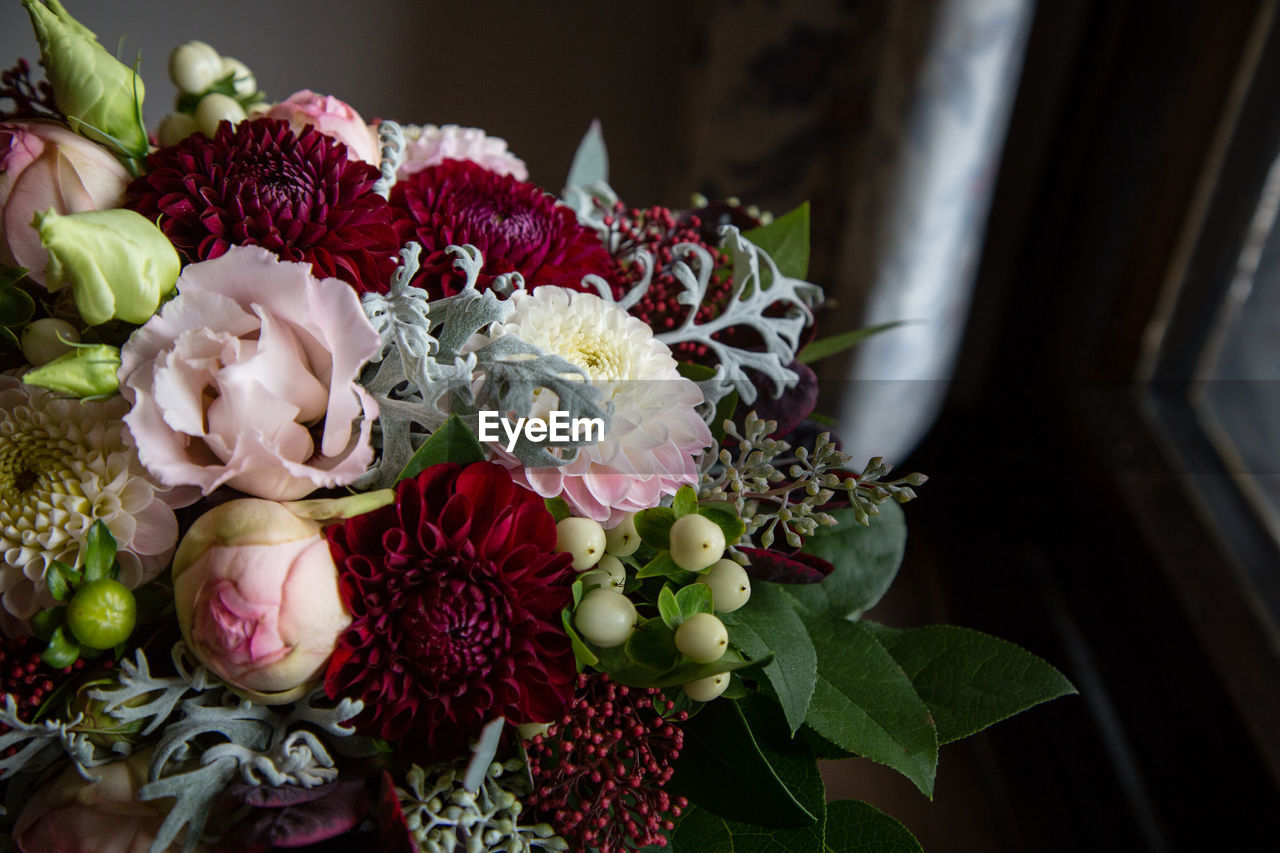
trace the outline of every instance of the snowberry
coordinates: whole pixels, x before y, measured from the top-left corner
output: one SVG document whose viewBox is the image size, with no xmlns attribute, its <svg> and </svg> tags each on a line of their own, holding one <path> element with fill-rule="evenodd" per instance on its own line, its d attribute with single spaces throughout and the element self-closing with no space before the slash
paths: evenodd
<svg viewBox="0 0 1280 853">
<path fill-rule="evenodd" d="M 717 612 L 731 612 L 740 608 L 749 600 L 751 592 L 750 579 L 743 567 L 729 559 L 721 559 L 709 568 L 699 581 L 711 588 L 714 608 Z"/>
<path fill-rule="evenodd" d="M 670 530 L 670 549 L 671 557 L 680 568 L 689 571 L 700 572 L 722 558 L 726 545 L 725 537 L 720 527 L 706 517 L 695 514 L 688 514 L 676 520 Z"/>
<path fill-rule="evenodd" d="M 729 673 L 719 673 L 684 684 L 683 689 L 690 699 L 702 702 L 708 702 L 720 696 L 728 686 L 730 679 Z"/>
<path fill-rule="evenodd" d="M 621 592 L 625 589 L 626 579 L 625 567 L 617 558 L 606 553 L 601 559 L 597 567 L 582 574 L 581 578 L 585 587 L 600 586 Z"/>
<path fill-rule="evenodd" d="M 80 336 L 76 328 L 65 320 L 49 317 L 33 321 L 24 328 L 21 335 L 21 347 L 23 355 L 32 366 L 40 366 L 72 350 L 71 344 L 80 342 Z"/>
<path fill-rule="evenodd" d="M 587 592 L 575 611 L 574 624 L 583 637 L 592 643 L 603 648 L 612 648 L 620 645 L 628 639 L 634 629 L 637 614 L 634 605 L 623 595 L 608 588 L 597 588 Z"/>
<path fill-rule="evenodd" d="M 224 76 L 222 59 L 217 50 L 204 42 L 192 41 L 179 46 L 172 51 L 169 62 L 170 77 L 181 91 L 199 95 Z"/>
<path fill-rule="evenodd" d="M 605 552 L 605 532 L 599 523 L 591 519 L 571 517 L 561 520 L 557 525 L 557 542 L 555 550 L 562 553 L 570 553 L 573 557 L 572 567 L 578 572 L 582 572 L 596 565 Z"/>
<path fill-rule="evenodd" d="M 618 556 L 628 556 L 634 553 L 639 547 L 641 540 L 635 526 L 634 514 L 626 514 L 620 523 L 606 531 L 606 549 L 608 553 Z"/>
<path fill-rule="evenodd" d="M 711 663 L 719 660 L 728 647 L 728 635 L 724 624 L 714 615 L 706 613 L 698 613 L 685 620 L 676 631 L 674 640 L 677 648 L 681 653 L 697 663 Z"/>
</svg>

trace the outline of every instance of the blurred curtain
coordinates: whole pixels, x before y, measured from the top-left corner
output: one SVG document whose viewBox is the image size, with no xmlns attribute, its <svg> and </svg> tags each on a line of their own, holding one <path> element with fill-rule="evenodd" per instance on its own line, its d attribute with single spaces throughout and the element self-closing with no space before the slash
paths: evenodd
<svg viewBox="0 0 1280 853">
<path fill-rule="evenodd" d="M 730 192 L 780 213 L 807 199 L 813 204 L 814 230 L 810 278 L 826 287 L 831 303 L 820 319 L 819 335 L 895 320 L 918 321 L 874 337 L 849 356 L 820 366 L 824 395 L 820 410 L 837 417 L 844 446 L 860 461 L 875 454 L 900 461 L 926 433 L 944 397 L 963 332 L 991 193 L 1033 9 L 1033 0 L 815 0 L 799 3 L 725 0 L 708 23 L 704 67 L 691 95 L 692 153 L 683 185 L 700 184 L 709 196 Z"/>
</svg>

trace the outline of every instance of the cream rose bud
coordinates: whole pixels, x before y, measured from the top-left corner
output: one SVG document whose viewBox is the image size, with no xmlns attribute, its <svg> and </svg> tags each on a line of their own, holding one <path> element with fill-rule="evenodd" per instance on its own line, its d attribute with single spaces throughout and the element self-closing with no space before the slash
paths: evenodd
<svg viewBox="0 0 1280 853">
<path fill-rule="evenodd" d="M 282 504 L 258 499 L 239 499 L 220 505 L 198 518 L 180 544 L 173 561 L 173 582 L 178 621 L 189 649 L 202 663 L 230 685 L 262 704 L 279 704 L 296 700 L 307 693 L 321 674 L 342 632 L 352 621 L 339 596 L 337 571 L 319 523 L 296 516 Z"/>
</svg>

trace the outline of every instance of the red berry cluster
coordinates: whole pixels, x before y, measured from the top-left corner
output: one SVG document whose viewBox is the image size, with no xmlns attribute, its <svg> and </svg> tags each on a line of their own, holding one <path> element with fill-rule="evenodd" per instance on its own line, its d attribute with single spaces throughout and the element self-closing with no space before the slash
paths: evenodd
<svg viewBox="0 0 1280 853">
<path fill-rule="evenodd" d="M 579 676 L 574 700 L 568 714 L 542 735 L 535 736 L 527 747 L 534 788 L 528 804 L 578 849 L 594 849 L 601 853 L 622 853 L 651 845 L 664 846 L 668 843 L 662 832 L 674 829 L 673 821 L 688 804 L 684 797 L 673 798 L 661 789 L 673 775 L 673 764 L 683 744 L 683 731 L 673 723 L 688 719 L 684 711 L 667 720 L 654 710 L 654 700 L 666 702 L 657 688 L 639 689 L 613 684 L 606 675 Z"/>
<path fill-rule="evenodd" d="M 709 252 L 717 270 L 727 269 L 728 257 L 706 238 L 701 218 L 695 214 L 679 216 L 668 208 L 628 209 L 618 201 L 603 220 L 612 233 L 605 240 L 617 259 L 624 260 L 635 250 L 645 250 L 653 256 L 655 269 L 649 289 L 629 311 L 659 333 L 674 329 L 685 320 L 691 308 L 678 300 L 685 289 L 672 272 L 675 261 L 689 259 L 674 252 L 674 247 L 682 243 L 696 244 Z M 706 295 L 697 309 L 696 321 L 702 323 L 715 317 L 725 308 L 733 286 L 732 276 L 726 274 L 712 276 Z M 620 264 L 619 280 L 625 292 L 644 277 L 644 266 L 632 261 Z M 705 344 L 678 344 L 674 349 L 677 360 L 700 360 L 707 355 Z"/>
<path fill-rule="evenodd" d="M 109 660 L 94 662 L 79 658 L 72 665 L 60 670 L 49 667 L 40 658 L 46 644 L 32 637 L 22 637 L 11 639 L 0 637 L 0 703 L 6 693 L 13 695 L 19 715 L 24 721 L 30 721 L 52 692 L 69 676 L 90 666 L 109 668 L 114 664 Z M 0 755 L 7 758 L 15 753 L 18 747 L 14 745 Z M 0 735 L 9 730 L 0 722 Z"/>
</svg>

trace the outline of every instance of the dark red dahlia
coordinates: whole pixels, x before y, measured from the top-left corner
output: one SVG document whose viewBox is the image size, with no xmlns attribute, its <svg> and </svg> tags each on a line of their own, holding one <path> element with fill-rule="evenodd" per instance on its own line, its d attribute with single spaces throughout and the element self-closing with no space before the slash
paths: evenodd
<svg viewBox="0 0 1280 853">
<path fill-rule="evenodd" d="M 534 789 L 525 802 L 576 848 L 604 853 L 622 853 L 651 845 L 666 846 L 665 832 L 674 829 L 674 820 L 688 804 L 684 797 L 672 797 L 662 789 L 673 775 L 673 764 L 683 745 L 683 731 L 675 724 L 688 718 L 684 711 L 666 720 L 654 708 L 654 701 L 666 702 L 657 688 L 639 689 L 613 684 L 606 675 L 580 676 L 572 708 L 546 734 L 536 736 L 526 745 Z"/>
<path fill-rule="evenodd" d="M 188 262 L 221 257 L 230 245 L 255 245 L 268 249 L 287 261 L 310 262 L 317 277 L 338 277 L 365 291 L 384 287 L 396 265 L 397 240 L 390 207 L 372 188 L 380 173 L 366 162 L 348 159 L 345 145 L 309 127 L 296 136 L 286 121 L 262 118 L 237 124 L 222 123 L 213 138 L 197 133 L 172 146 L 157 150 L 147 157 L 148 172 L 130 183 L 128 206 L 155 221 Z"/>
<path fill-rule="evenodd" d="M 483 289 L 497 275 L 519 271 L 530 288 L 545 284 L 596 292 L 580 283 L 583 276 L 594 273 L 611 282 L 615 271 L 612 259 L 595 232 L 579 224 L 573 212 L 535 185 L 491 172 L 470 161 L 447 160 L 398 182 L 392 189 L 391 202 L 397 211 L 400 241 L 416 240 L 423 246 L 422 272 L 414 283 L 427 289 L 435 298 L 455 294 L 466 280 L 453 266 L 455 258 L 444 250 L 450 245 L 473 244 L 483 253 L 484 265 L 479 286 Z"/>
<path fill-rule="evenodd" d="M 397 744 L 411 759 L 422 763 L 459 757 L 486 723 L 499 715 L 516 724 L 556 719 L 562 715 L 573 693 L 575 663 L 569 641 L 560 625 L 560 611 L 570 602 L 571 556 L 555 553 L 556 526 L 541 497 L 514 484 L 505 468 L 485 461 L 466 466 L 439 464 L 398 485 L 394 504 L 325 529 L 340 576 L 340 594 L 354 618 L 329 662 L 324 682 L 329 695 L 363 699 L 365 706 L 355 723 L 362 731 Z"/>
</svg>

